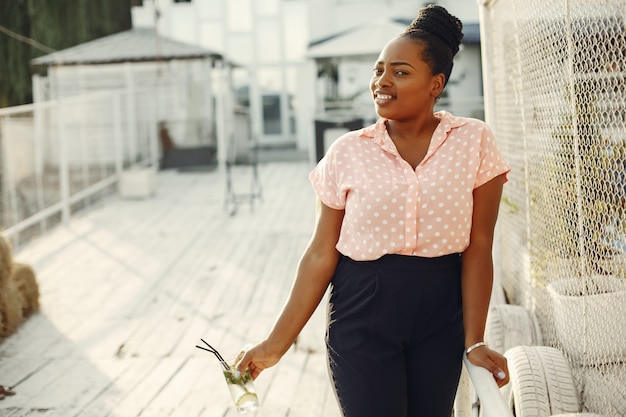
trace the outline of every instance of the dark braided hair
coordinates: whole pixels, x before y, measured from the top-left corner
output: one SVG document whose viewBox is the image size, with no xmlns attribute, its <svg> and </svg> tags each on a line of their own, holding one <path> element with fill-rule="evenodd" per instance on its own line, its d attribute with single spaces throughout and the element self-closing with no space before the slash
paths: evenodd
<svg viewBox="0 0 626 417">
<path fill-rule="evenodd" d="M 452 15 L 444 8 L 437 5 L 431 4 L 419 10 L 417 16 L 407 28 L 401 36 L 419 42 L 424 46 L 422 59 L 431 67 L 432 76 L 441 73 L 445 75 L 445 83 L 447 84 L 453 65 L 453 58 L 459 50 L 459 47 L 463 37 L 462 29 L 463 25 L 459 19 Z"/>
</svg>

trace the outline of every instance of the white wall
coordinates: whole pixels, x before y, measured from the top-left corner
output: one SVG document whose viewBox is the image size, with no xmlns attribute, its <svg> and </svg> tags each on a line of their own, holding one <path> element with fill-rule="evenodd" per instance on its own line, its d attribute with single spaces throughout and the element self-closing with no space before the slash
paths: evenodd
<svg viewBox="0 0 626 417">
<path fill-rule="evenodd" d="M 316 4 L 311 9 L 310 20 L 311 18 L 311 36 L 313 40 L 322 38 L 330 34 L 361 25 L 372 19 L 403 17 L 404 18 L 410 18 L 414 16 L 418 8 L 423 4 L 418 1 L 396 0 L 344 0 L 340 2 L 336 0 L 312 0 Z"/>
</svg>

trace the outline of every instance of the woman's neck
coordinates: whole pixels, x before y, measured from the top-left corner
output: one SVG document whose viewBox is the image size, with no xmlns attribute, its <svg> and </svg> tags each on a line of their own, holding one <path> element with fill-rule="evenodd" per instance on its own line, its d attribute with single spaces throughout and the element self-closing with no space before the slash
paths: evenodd
<svg viewBox="0 0 626 417">
<path fill-rule="evenodd" d="M 387 121 L 387 132 L 394 141 L 411 142 L 421 142 L 425 140 L 429 141 L 438 125 L 441 120 L 432 113 L 423 117 L 417 118 L 406 121 L 390 120 Z"/>
<path fill-rule="evenodd" d="M 387 130 L 401 158 L 411 165 L 414 170 L 427 155 L 432 136 L 439 123 L 440 119 L 432 115 L 432 117 L 421 120 L 412 120 L 409 122 L 402 122 L 390 120 L 387 121 Z"/>
</svg>

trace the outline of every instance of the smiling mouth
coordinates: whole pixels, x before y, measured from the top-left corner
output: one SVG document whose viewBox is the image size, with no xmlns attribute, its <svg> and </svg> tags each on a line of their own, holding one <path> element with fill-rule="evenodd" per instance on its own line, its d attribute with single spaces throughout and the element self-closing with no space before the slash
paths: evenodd
<svg viewBox="0 0 626 417">
<path fill-rule="evenodd" d="M 395 100 L 395 97 L 391 95 L 387 94 L 376 93 L 374 96 L 374 101 L 375 105 L 380 106 L 384 106 L 390 103 Z"/>
</svg>

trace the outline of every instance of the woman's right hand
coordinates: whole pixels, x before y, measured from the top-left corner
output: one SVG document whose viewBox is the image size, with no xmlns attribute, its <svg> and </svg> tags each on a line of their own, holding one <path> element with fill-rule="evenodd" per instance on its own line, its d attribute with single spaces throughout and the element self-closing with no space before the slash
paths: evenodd
<svg viewBox="0 0 626 417">
<path fill-rule="evenodd" d="M 483 345 L 482 347 L 472 350 L 471 354 L 467 354 L 467 358 L 472 364 L 483 367 L 492 373 L 497 384 L 500 388 L 509 383 L 509 371 L 506 357 L 499 353 Z"/>
<path fill-rule="evenodd" d="M 276 364 L 282 356 L 270 349 L 268 341 L 266 340 L 251 347 L 247 347 L 237 356 L 241 356 L 240 360 L 236 365 L 237 369 L 241 374 L 245 373 L 246 369 L 249 369 L 253 379 L 256 379 L 262 371 Z"/>
</svg>

